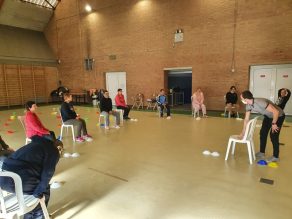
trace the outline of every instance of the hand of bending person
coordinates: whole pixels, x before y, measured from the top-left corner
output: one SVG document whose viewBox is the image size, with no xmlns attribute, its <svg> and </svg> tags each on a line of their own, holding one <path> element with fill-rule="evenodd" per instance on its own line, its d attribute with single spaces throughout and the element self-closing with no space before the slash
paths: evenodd
<svg viewBox="0 0 292 219">
<path fill-rule="evenodd" d="M 272 133 L 276 132 L 276 134 L 279 130 L 279 126 L 278 128 L 277 124 L 273 125 L 272 126 Z"/>
<path fill-rule="evenodd" d="M 112 115 L 112 111 L 109 111 L 109 114 Z"/>
<path fill-rule="evenodd" d="M 15 151 L 11 148 L 8 148 L 6 149 L 14 152 Z"/>
<path fill-rule="evenodd" d="M 43 194 L 43 196 L 40 200 L 41 202 L 45 202 L 45 196 Z"/>
<path fill-rule="evenodd" d="M 76 120 L 79 120 L 79 117 L 76 117 Z"/>
</svg>

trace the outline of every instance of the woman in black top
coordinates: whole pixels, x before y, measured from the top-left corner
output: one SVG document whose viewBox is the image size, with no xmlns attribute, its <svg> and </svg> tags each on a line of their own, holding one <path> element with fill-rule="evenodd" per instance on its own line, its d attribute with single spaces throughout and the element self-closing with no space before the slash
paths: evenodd
<svg viewBox="0 0 292 219">
<path fill-rule="evenodd" d="M 239 107 L 239 105 L 237 103 L 238 98 L 236 93 L 234 92 L 236 92 L 236 88 L 235 86 L 231 86 L 230 90 L 231 91 L 226 94 L 226 107 L 228 107 L 228 111 L 230 112 L 230 116 L 234 118 L 235 118 L 235 114 L 237 114 Z M 233 107 L 235 108 L 232 108 Z"/>
<path fill-rule="evenodd" d="M 278 98 L 275 104 L 281 108 L 283 111 L 284 109 L 286 104 L 290 98 L 291 94 L 291 91 L 290 90 L 286 88 L 283 88 L 279 90 L 278 93 Z"/>
</svg>

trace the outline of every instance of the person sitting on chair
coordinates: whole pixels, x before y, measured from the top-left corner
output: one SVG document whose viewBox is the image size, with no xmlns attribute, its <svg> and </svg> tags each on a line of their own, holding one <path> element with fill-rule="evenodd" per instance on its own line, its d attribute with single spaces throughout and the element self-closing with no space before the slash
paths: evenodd
<svg viewBox="0 0 292 219">
<path fill-rule="evenodd" d="M 7 145 L 2 138 L 0 134 L 0 157 L 2 156 L 7 157 L 13 153 L 14 153 L 14 150 Z"/>
<path fill-rule="evenodd" d="M 270 131 L 270 136 L 273 146 L 274 151 L 273 152 L 273 156 L 269 157 L 265 162 L 275 162 L 279 161 L 279 138 L 280 132 L 283 122 L 285 119 L 285 115 L 284 111 L 269 100 L 264 98 L 254 98 L 252 93 L 249 91 L 244 91 L 241 95 L 241 100 L 246 106 L 246 113 L 244 123 L 244 127 L 242 133 L 237 138 L 242 139 L 245 133 L 247 124 L 249 121 L 252 110 L 264 115 L 264 118 L 262 123 L 262 127 L 260 131 L 260 151 L 254 156 L 257 158 L 265 158 L 265 152 L 268 135 Z"/>
<path fill-rule="evenodd" d="M 131 119 L 128 116 L 130 111 L 130 107 L 126 105 L 125 98 L 124 100 L 124 95 L 122 93 L 122 89 L 118 89 L 118 93 L 115 98 L 115 101 L 117 109 L 120 109 L 124 110 L 123 118 L 124 120 Z"/>
<path fill-rule="evenodd" d="M 171 119 L 170 112 L 170 108 L 168 104 L 167 105 L 167 100 L 165 94 L 164 89 L 162 89 L 161 88 L 160 93 L 157 97 L 157 103 L 160 108 L 161 117 L 163 117 L 163 113 L 164 107 L 167 108 L 167 119 Z"/>
<path fill-rule="evenodd" d="M 237 103 L 238 98 L 236 93 L 234 92 L 236 92 L 236 88 L 235 86 L 231 86 L 230 90 L 231 91 L 226 94 L 226 105 L 228 108 L 228 110 L 230 113 L 231 118 L 235 118 L 235 114 L 237 114 L 239 107 L 239 105 Z M 232 107 L 234 107 L 234 111 L 232 111 Z"/>
<path fill-rule="evenodd" d="M 93 138 L 87 133 L 86 122 L 82 118 L 78 117 L 75 111 L 73 106 L 70 102 L 72 101 L 72 95 L 68 94 L 70 93 L 65 93 L 64 95 L 63 93 L 64 101 L 61 106 L 61 110 L 60 111 L 62 120 L 65 125 L 70 125 L 77 126 L 77 134 L 76 141 L 80 142 L 84 142 L 86 140 L 83 138 L 87 138 L 87 140 L 91 140 Z M 81 128 L 83 132 L 83 136 L 81 138 Z"/>
<path fill-rule="evenodd" d="M 20 148 L 7 158 L 3 157 L 0 158 L 3 161 L 2 168 L 3 171 L 7 171 L 15 173 L 19 175 L 22 181 L 23 194 L 28 195 L 32 195 L 36 198 L 48 205 L 50 197 L 50 187 L 49 183 L 53 175 L 54 175 L 56 166 L 58 162 L 63 149 L 63 145 L 61 141 L 57 140 L 53 141 L 37 135 L 35 135 L 31 137 L 33 142 Z M 12 193 L 15 193 L 15 187 L 14 180 L 9 177 L 0 177 L 0 185 L 2 190 Z M 24 215 L 24 219 L 43 219 L 43 212 L 39 203 L 36 208 Z"/>
<path fill-rule="evenodd" d="M 123 125 L 120 125 L 120 113 L 112 110 L 112 101 L 110 97 L 109 99 L 109 93 L 106 89 L 103 94 L 104 97 L 101 99 L 100 104 L 100 108 L 101 116 L 102 114 L 105 118 L 105 127 L 108 131 L 110 129 L 109 126 L 109 116 L 112 115 L 116 117 L 116 127 L 114 128 L 119 128 Z"/>
<path fill-rule="evenodd" d="M 198 89 L 197 87 L 197 92 L 194 93 L 192 97 L 192 105 L 194 109 L 195 107 L 195 111 L 194 115 L 195 117 L 200 108 L 202 109 L 204 117 L 207 118 L 208 118 L 207 114 L 206 113 L 206 107 L 203 103 L 204 101 L 204 97 L 200 87 Z"/>
<path fill-rule="evenodd" d="M 35 102 L 33 101 L 28 101 L 25 105 L 27 112 L 25 118 L 25 123 L 27 135 L 27 138 L 31 139 L 32 136 L 37 135 L 48 139 L 52 141 L 56 140 L 56 137 L 54 132 L 44 127 L 39 118 L 35 113 L 37 109 L 37 106 Z"/>
<path fill-rule="evenodd" d="M 279 90 L 278 93 L 278 98 L 275 104 L 281 108 L 283 111 L 284 109 L 286 105 L 286 104 L 290 98 L 291 96 L 291 92 L 290 90 L 286 88 L 283 88 Z"/>
</svg>

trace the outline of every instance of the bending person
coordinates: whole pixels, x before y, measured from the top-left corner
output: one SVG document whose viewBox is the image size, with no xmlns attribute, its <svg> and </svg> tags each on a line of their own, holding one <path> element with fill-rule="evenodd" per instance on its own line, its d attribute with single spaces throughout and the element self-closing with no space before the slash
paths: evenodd
<svg viewBox="0 0 292 219">
<path fill-rule="evenodd" d="M 119 128 L 121 127 L 120 122 L 120 113 L 112 110 L 112 101 L 110 97 L 109 99 L 109 93 L 106 89 L 103 94 L 103 97 L 100 102 L 100 108 L 101 116 L 102 114 L 105 118 L 105 127 L 108 131 L 110 129 L 109 126 L 109 116 L 112 115 L 116 117 L 116 127 L 114 128 Z"/>
<path fill-rule="evenodd" d="M 124 95 L 122 93 L 122 89 L 118 89 L 118 93 L 115 98 L 115 101 L 117 109 L 120 109 L 124 110 L 123 118 L 124 120 L 131 119 L 128 116 L 130 111 L 130 107 L 126 105 L 125 98 L 124 100 Z"/>
<path fill-rule="evenodd" d="M 25 123 L 27 135 L 27 138 L 31 139 L 32 136 L 37 135 L 48 139 L 52 141 L 56 140 L 56 137 L 54 132 L 44 127 L 39 118 L 35 113 L 37 109 L 37 106 L 35 102 L 33 101 L 28 101 L 25 105 L 27 112 L 25 118 Z"/>
<path fill-rule="evenodd" d="M 32 195 L 36 198 L 48 205 L 50 197 L 50 188 L 49 183 L 51 179 L 55 172 L 55 169 L 60 157 L 60 155 L 63 149 L 62 141 L 56 140 L 53 144 L 53 142 L 45 138 L 36 135 L 32 137 L 32 143 L 24 146 L 15 152 L 7 158 L 0 157 L 3 161 L 2 170 L 12 172 L 18 174 L 22 180 L 22 184 L 23 194 Z M 9 177 L 0 177 L 0 183 L 1 189 L 11 193 L 15 193 L 15 187 L 14 180 Z M 36 208 L 24 215 L 24 219 L 43 219 L 43 212 L 39 203 Z"/>
<path fill-rule="evenodd" d="M 70 102 L 72 101 L 72 95 L 68 94 L 70 93 L 65 93 L 64 95 L 63 93 L 64 101 L 61 106 L 61 110 L 60 111 L 63 123 L 66 125 L 70 125 L 77 126 L 77 134 L 76 141 L 81 142 L 85 141 L 84 137 L 85 138 L 87 138 L 87 140 L 91 140 L 92 136 L 88 135 L 86 126 L 86 122 L 81 118 L 78 117 L 75 111 L 73 106 Z M 83 136 L 81 138 L 81 128 L 83 132 Z"/>
<path fill-rule="evenodd" d="M 236 93 L 234 92 L 236 92 L 236 88 L 235 86 L 231 86 L 230 90 L 226 95 L 226 108 L 227 106 L 229 113 L 230 111 L 230 116 L 231 118 L 235 118 L 235 113 L 236 115 L 239 109 L 239 105 L 237 104 L 238 98 Z M 233 108 L 234 110 L 234 111 L 232 110 Z"/>
<path fill-rule="evenodd" d="M 279 90 L 278 93 L 278 98 L 275 104 L 281 108 L 283 111 L 284 109 L 286 105 L 286 104 L 290 98 L 291 96 L 291 92 L 290 90 L 286 88 L 283 88 Z"/>
<path fill-rule="evenodd" d="M 207 118 L 208 118 L 207 114 L 206 113 L 206 107 L 203 103 L 204 101 L 204 97 L 200 87 L 198 89 L 197 87 L 197 92 L 194 93 L 192 97 L 192 105 L 194 109 L 195 107 L 195 112 L 194 116 L 196 116 L 197 112 L 201 109 L 202 109 L 204 117 Z"/>
<path fill-rule="evenodd" d="M 161 88 L 160 93 L 157 97 L 156 100 L 157 98 L 157 103 L 160 108 L 161 117 L 163 117 L 164 111 L 163 111 L 165 107 L 167 110 L 167 119 L 171 119 L 170 112 L 170 108 L 168 104 L 167 105 L 167 100 L 165 94 L 164 89 L 162 89 Z"/>
<path fill-rule="evenodd" d="M 7 145 L 2 138 L 0 134 L 0 157 L 2 156 L 7 157 L 13 153 L 14 153 L 14 150 Z"/>
<path fill-rule="evenodd" d="M 244 127 L 242 133 L 238 137 L 240 140 L 244 135 L 246 130 L 246 126 L 249 121 L 252 110 L 264 115 L 264 119 L 262 123 L 262 127 L 260 133 L 260 152 L 256 153 L 256 158 L 265 158 L 265 152 L 268 134 L 270 130 L 270 136 L 273 146 L 274 151 L 273 152 L 273 156 L 269 157 L 265 162 L 275 162 L 279 161 L 279 138 L 280 132 L 283 122 L 285 118 L 285 114 L 281 108 L 277 106 L 269 100 L 264 98 L 253 98 L 253 94 L 249 91 L 244 91 L 241 95 L 241 100 L 246 106 L 246 113 L 244 123 Z"/>
</svg>

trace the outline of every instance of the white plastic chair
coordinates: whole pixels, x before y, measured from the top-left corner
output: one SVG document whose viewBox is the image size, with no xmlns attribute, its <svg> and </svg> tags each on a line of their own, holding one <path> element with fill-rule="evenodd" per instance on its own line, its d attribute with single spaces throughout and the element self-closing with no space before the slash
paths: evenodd
<svg viewBox="0 0 292 219">
<path fill-rule="evenodd" d="M 233 143 L 232 150 L 231 154 L 234 154 L 235 148 L 235 144 L 238 143 L 246 143 L 247 145 L 249 156 L 249 160 L 251 165 L 252 163 L 252 156 L 254 160 L 255 158 L 254 146 L 253 137 L 255 127 L 258 117 L 253 118 L 255 119 L 250 120 L 247 124 L 245 134 L 243 138 L 241 139 L 237 139 L 238 135 L 234 135 L 230 136 L 228 144 L 227 149 L 225 160 L 229 159 L 228 158 L 230 147 L 231 147 L 231 143 Z M 252 155 L 251 153 L 252 151 Z"/>
<path fill-rule="evenodd" d="M 195 118 L 196 107 L 193 107 L 192 103 L 193 99 L 193 96 L 191 96 L 191 108 L 192 116 L 194 116 Z M 199 116 L 199 111 L 198 109 L 197 116 Z"/>
<path fill-rule="evenodd" d="M 123 124 L 123 110 L 121 109 L 115 109 L 115 111 L 120 112 L 120 124 L 124 125 Z"/>
<path fill-rule="evenodd" d="M 67 128 L 66 131 L 66 138 L 68 135 L 68 128 L 71 127 L 73 139 L 73 141 L 76 141 L 74 131 L 74 126 L 72 125 L 67 125 L 63 123 L 62 116 L 60 110 L 58 110 L 61 117 L 62 124 L 61 128 L 60 139 L 62 139 L 62 136 L 63 128 Z"/>
<path fill-rule="evenodd" d="M 100 113 L 99 120 L 99 127 L 102 127 L 100 126 L 101 122 L 101 117 L 103 117 L 104 119 L 104 126 L 105 128 L 105 116 Z M 116 125 L 116 119 L 115 121 L 115 127 Z M 121 120 L 120 118 L 120 122 L 121 124 Z M 110 121 L 108 122 L 110 123 Z M 110 124 L 108 125 L 110 126 Z M 110 115 L 109 114 L 109 116 L 110 116 Z M 115 117 L 115 116 L 114 115 L 114 117 Z"/>
<path fill-rule="evenodd" d="M 226 114 L 226 110 L 229 108 L 226 106 L 226 94 L 224 97 L 225 109 L 224 114 Z M 230 111 L 228 114 L 228 118 L 230 118 Z M 237 118 L 239 118 L 239 114 L 237 111 Z M 233 107 L 232 105 L 232 109 L 235 109 L 234 105 Z"/>
<path fill-rule="evenodd" d="M 27 145 L 29 141 L 30 143 L 32 140 L 27 137 L 26 127 L 25 122 L 25 116 L 21 116 L 23 117 L 20 117 L 20 121 L 22 125 L 26 136 L 26 140 L 25 144 Z"/>
<path fill-rule="evenodd" d="M 13 193 L 5 197 L 3 195 L 1 187 L 0 190 L 0 197 L 1 207 L 0 218 L 7 218 L 12 219 L 16 218 L 18 219 L 23 215 L 31 211 L 40 203 L 44 214 L 45 219 L 49 219 L 49 216 L 45 203 L 40 201 L 37 197 L 36 199 L 33 195 L 25 195 L 23 194 L 22 183 L 20 176 L 15 173 L 6 171 L 4 172 L 0 171 L 0 177 L 9 177 L 13 178 L 15 185 L 15 192 L 17 193 Z"/>
</svg>

